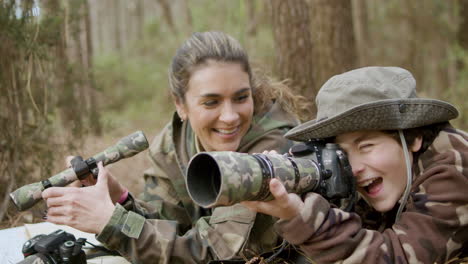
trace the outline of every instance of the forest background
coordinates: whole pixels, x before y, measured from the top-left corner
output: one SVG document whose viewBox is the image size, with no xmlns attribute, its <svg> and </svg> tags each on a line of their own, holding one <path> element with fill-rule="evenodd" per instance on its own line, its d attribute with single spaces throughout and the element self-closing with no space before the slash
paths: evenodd
<svg viewBox="0 0 468 264">
<path fill-rule="evenodd" d="M 18 212 L 9 200 L 8 194 L 22 185 L 48 178 L 65 168 L 65 155 L 79 155 L 88 158 L 112 145 L 119 139 L 137 130 L 142 130 L 150 141 L 170 119 L 174 110 L 168 87 L 167 70 L 177 47 L 195 31 L 224 31 L 239 40 L 247 50 L 253 63 L 278 80 L 288 80 L 295 92 L 303 94 L 313 102 L 318 89 L 330 76 L 358 67 L 371 65 L 404 67 L 412 72 L 417 79 L 419 95 L 449 101 L 458 107 L 461 115 L 452 123 L 458 127 L 468 130 L 468 0 L 289 0 L 68 0 L 0 0 L 0 228 L 40 221 L 44 208 L 42 204 L 26 212 Z M 110 166 L 112 173 L 134 192 L 139 193 L 143 187 L 142 171 L 149 166 L 145 152 Z M 315 111 L 313 107 L 309 116 L 313 118 Z"/>
</svg>

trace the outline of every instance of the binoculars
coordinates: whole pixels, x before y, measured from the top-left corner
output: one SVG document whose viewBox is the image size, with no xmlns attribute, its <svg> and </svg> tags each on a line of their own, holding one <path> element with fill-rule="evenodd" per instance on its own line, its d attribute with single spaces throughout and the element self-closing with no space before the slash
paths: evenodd
<svg viewBox="0 0 468 264">
<path fill-rule="evenodd" d="M 103 151 L 86 160 L 84 160 L 79 156 L 72 160 L 72 167 L 65 170 L 45 180 L 20 187 L 20 188 L 10 193 L 10 198 L 16 206 L 18 210 L 23 211 L 29 209 L 42 199 L 42 191 L 49 187 L 58 186 L 65 186 L 77 180 L 85 179 L 91 172 L 96 178 L 98 173 L 97 164 L 102 161 L 104 166 L 118 161 L 125 158 L 131 157 L 140 152 L 148 148 L 149 144 L 144 134 L 140 131 L 137 131 L 121 139 L 113 146 L 109 147 Z"/>
<path fill-rule="evenodd" d="M 269 190 L 269 181 L 273 178 L 279 179 L 283 184 L 288 192 L 300 194 L 312 191 L 320 194 L 332 203 L 342 204 L 344 198 L 351 202 L 356 194 L 355 182 L 350 164 L 344 152 L 335 144 L 317 140 L 295 145 L 290 150 L 290 154 L 283 155 L 275 154 L 249 154 L 225 151 L 221 152 L 203 152 L 196 155 L 190 160 L 187 171 L 186 186 L 189 194 L 193 201 L 200 206 L 207 208 L 224 205 L 231 205 L 243 201 L 265 201 L 273 198 Z"/>
</svg>

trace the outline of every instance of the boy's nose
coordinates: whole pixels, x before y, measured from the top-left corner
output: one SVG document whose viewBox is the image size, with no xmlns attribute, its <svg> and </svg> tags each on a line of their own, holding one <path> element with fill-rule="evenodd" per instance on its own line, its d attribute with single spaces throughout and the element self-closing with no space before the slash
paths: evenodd
<svg viewBox="0 0 468 264">
<path fill-rule="evenodd" d="M 352 168 L 353 175 L 356 177 L 364 171 L 365 167 L 364 163 L 362 162 L 357 158 L 353 158 L 349 157 L 349 161 Z"/>
</svg>

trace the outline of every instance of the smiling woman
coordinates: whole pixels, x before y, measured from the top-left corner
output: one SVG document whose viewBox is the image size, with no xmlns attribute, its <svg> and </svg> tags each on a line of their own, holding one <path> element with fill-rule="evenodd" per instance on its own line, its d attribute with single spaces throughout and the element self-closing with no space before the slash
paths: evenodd
<svg viewBox="0 0 468 264">
<path fill-rule="evenodd" d="M 307 105 L 302 97 L 294 96 L 284 83 L 275 83 L 258 71 L 252 70 L 246 53 L 237 40 L 222 32 L 194 33 L 179 49 L 173 59 L 169 71 L 172 97 L 177 110 L 172 119 L 154 139 L 148 152 L 153 166 L 145 171 L 145 189 L 139 201 L 111 176 L 105 168 L 101 168 L 97 184 L 88 188 L 59 190 L 50 187 L 44 194 L 49 207 L 48 221 L 60 224 L 67 224 L 79 229 L 98 234 L 97 239 L 107 247 L 116 251 L 134 263 L 206 263 L 211 260 L 238 259 L 242 263 L 244 258 L 256 256 L 264 252 L 273 250 L 281 241 L 272 228 L 274 218 L 261 214 L 256 214 L 239 204 L 227 207 L 219 207 L 211 211 L 200 207 L 191 200 L 185 187 L 185 171 L 190 158 L 201 151 L 235 151 L 247 153 L 258 153 L 267 150 L 287 151 L 293 143 L 282 136 L 298 123 L 298 117 Z M 98 206 L 87 198 L 101 201 Z"/>
<path fill-rule="evenodd" d="M 238 63 L 224 62 L 219 62 L 212 60 L 208 60 L 207 62 L 193 70 L 190 80 L 188 84 L 189 88 L 183 100 L 176 98 L 176 105 L 177 111 L 182 120 L 190 120 L 192 128 L 197 136 L 198 143 L 197 146 L 200 150 L 209 151 L 236 151 L 239 146 L 242 139 L 248 131 L 252 122 L 254 106 L 252 96 L 252 91 L 250 84 L 249 75 L 241 67 Z"/>
</svg>

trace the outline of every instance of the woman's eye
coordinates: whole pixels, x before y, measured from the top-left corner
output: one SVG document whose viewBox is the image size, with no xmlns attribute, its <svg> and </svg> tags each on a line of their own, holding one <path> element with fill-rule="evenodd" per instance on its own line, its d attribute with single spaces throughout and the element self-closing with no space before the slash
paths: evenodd
<svg viewBox="0 0 468 264">
<path fill-rule="evenodd" d="M 238 102 L 242 102 L 246 100 L 249 96 L 250 95 L 241 95 L 243 96 L 238 96 L 235 100 Z"/>
<path fill-rule="evenodd" d="M 214 106 L 219 102 L 216 100 L 211 100 L 203 102 L 203 105 L 210 107 L 210 106 Z"/>
</svg>

